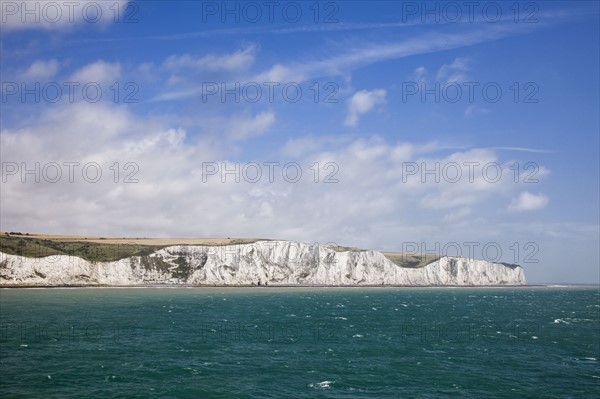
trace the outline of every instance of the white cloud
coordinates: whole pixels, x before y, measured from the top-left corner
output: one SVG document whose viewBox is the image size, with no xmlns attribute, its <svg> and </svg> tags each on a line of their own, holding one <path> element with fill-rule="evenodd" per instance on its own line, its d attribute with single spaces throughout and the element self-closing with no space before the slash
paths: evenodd
<svg viewBox="0 0 600 399">
<path fill-rule="evenodd" d="M 268 70 L 257 75 L 253 80 L 260 82 L 276 82 L 285 83 L 294 82 L 299 83 L 306 79 L 305 74 L 295 68 L 291 68 L 280 64 L 277 64 Z"/>
<path fill-rule="evenodd" d="M 349 71 L 360 67 L 391 59 L 398 59 L 419 54 L 435 53 L 486 42 L 519 33 L 521 27 L 514 25 L 508 26 L 487 24 L 480 29 L 465 33 L 447 34 L 449 33 L 425 34 L 402 41 L 379 43 L 355 41 L 341 47 L 351 49 L 344 52 L 333 53 L 330 57 L 278 65 L 269 69 L 259 76 L 271 74 L 275 75 L 274 70 L 285 71 L 285 76 L 291 76 L 298 82 L 297 77 L 301 77 L 305 80 L 312 78 L 343 75 Z M 458 71 L 462 68 L 466 68 L 467 64 L 466 59 L 458 58 L 453 63 L 447 66 L 442 73 L 452 70 Z"/>
<path fill-rule="evenodd" d="M 81 68 L 71 75 L 70 80 L 71 81 L 77 82 L 83 85 L 92 82 L 109 85 L 113 83 L 119 79 L 121 75 L 121 65 L 118 63 L 109 63 L 103 60 L 99 60 Z"/>
<path fill-rule="evenodd" d="M 461 83 L 467 81 L 468 77 L 467 73 L 469 69 L 468 63 L 468 59 L 457 57 L 452 63 L 448 64 L 444 64 L 438 71 L 436 76 L 437 80 L 440 84 L 455 83 Z"/>
<path fill-rule="evenodd" d="M 202 135 L 156 119 L 137 118 L 123 105 L 82 103 L 58 104 L 23 129 L 1 131 L 0 149 L 3 162 L 26 162 L 30 169 L 35 162 L 80 162 L 74 183 L 69 183 L 67 169 L 63 168 L 63 179 L 57 183 L 39 182 L 22 183 L 19 175 L 9 176 L 0 193 L 2 228 L 9 230 L 127 236 L 234 236 L 281 238 L 324 243 L 330 241 L 363 247 L 401 249 L 402 242 L 421 239 L 454 240 L 460 225 L 467 219 L 472 226 L 464 231 L 475 236 L 487 233 L 498 205 L 491 200 L 507 201 L 524 186 L 515 183 L 508 168 L 506 175 L 507 184 L 485 182 L 480 176 L 471 184 L 466 175 L 458 183 L 423 181 L 420 176 L 403 181 L 402 169 L 405 162 L 500 161 L 493 150 L 473 150 L 437 156 L 441 148 L 434 143 L 393 143 L 378 137 L 325 139 L 299 137 L 281 147 L 282 152 L 238 154 L 232 149 L 232 140 L 249 139 L 276 127 L 275 112 L 233 115 L 230 121 L 211 119 L 206 122 L 213 134 Z M 234 172 L 242 161 L 279 162 L 271 183 L 267 168 L 263 167 L 261 180 L 256 183 L 235 180 L 231 174 L 222 182 L 220 174 L 204 181 L 202 165 L 208 161 Z M 81 167 L 87 162 L 98 162 L 103 170 L 102 180 L 97 183 L 82 182 Z M 282 178 L 282 165 L 294 161 L 302 167 L 302 179 L 295 184 Z M 124 169 L 128 161 L 140 167 L 134 177 L 140 182 L 128 184 L 122 182 L 134 169 Z M 119 162 L 119 183 L 114 182 L 114 163 Z M 295 143 L 302 147 L 297 153 L 291 150 Z"/>
<path fill-rule="evenodd" d="M 36 61 L 31 64 L 27 70 L 20 74 L 20 79 L 24 81 L 42 81 L 47 80 L 55 76 L 59 69 L 60 64 L 56 59 L 52 59 L 47 61 L 41 60 Z"/>
<path fill-rule="evenodd" d="M 399 162 L 411 160 L 416 152 L 419 151 L 419 148 L 415 148 L 415 146 L 411 144 L 407 143 L 400 143 L 394 147 L 394 148 L 390 153 L 390 159 L 395 162 Z"/>
<path fill-rule="evenodd" d="M 185 69 L 192 70 L 201 70 L 218 71 L 222 70 L 229 71 L 243 70 L 249 68 L 254 63 L 257 49 L 256 45 L 250 45 L 245 48 L 234 52 L 230 54 L 220 55 L 209 54 L 198 58 L 188 54 L 178 56 L 174 55 L 167 58 L 163 65 L 167 69 L 176 71 Z"/>
<path fill-rule="evenodd" d="M 508 210 L 512 212 L 519 212 L 536 210 L 544 208 L 548 204 L 549 200 L 547 197 L 541 194 L 533 194 L 527 191 L 523 191 L 517 198 L 513 198 L 511 202 L 508 207 Z"/>
<path fill-rule="evenodd" d="M 421 83 L 426 82 L 426 77 L 428 73 L 428 72 L 424 66 L 418 66 L 414 71 L 412 76 L 412 80 L 420 85 Z"/>
<path fill-rule="evenodd" d="M 472 213 L 471 209 L 468 207 L 463 207 L 461 208 L 460 208 L 455 211 L 451 212 L 444 216 L 443 220 L 446 222 L 455 222 L 464 219 L 464 218 Z"/>
<path fill-rule="evenodd" d="M 130 0 L 98 1 L 88 0 L 72 1 L 37 0 L 28 2 L 14 1 L 2 1 L 0 5 L 0 17 L 3 33 L 7 32 L 34 29 L 53 30 L 67 30 L 82 25 L 104 27 L 113 23 L 122 23 L 125 16 L 124 9 Z M 135 18 L 135 9 L 128 11 L 127 15 Z"/>
<path fill-rule="evenodd" d="M 160 68 L 155 69 L 153 65 L 147 65 L 145 69 L 163 77 L 166 84 L 172 91 L 161 93 L 148 101 L 161 101 L 178 100 L 198 96 L 205 92 L 204 84 L 209 82 L 215 84 L 219 87 L 234 87 L 242 81 L 244 76 L 254 63 L 258 49 L 258 45 L 250 45 L 231 53 L 219 54 L 211 54 L 199 56 L 188 54 L 170 56 L 162 63 Z M 197 82 L 202 82 L 201 86 Z"/>
<path fill-rule="evenodd" d="M 498 195 L 512 190 L 510 164 L 502 164 L 493 150 L 476 148 L 471 150 L 455 152 L 446 157 L 423 157 L 414 161 L 419 172 L 407 177 L 409 183 L 422 193 L 419 205 L 426 209 L 441 210 L 480 204 Z M 496 180 L 497 173 L 501 177 Z"/>
<path fill-rule="evenodd" d="M 286 63 L 276 63 L 257 73 L 252 74 L 248 80 L 258 82 L 301 83 L 308 80 L 322 77 L 339 76 L 347 77 L 350 71 L 368 65 L 387 60 L 398 59 L 419 54 L 435 53 L 486 42 L 519 33 L 519 27 L 514 24 L 508 27 L 501 25 L 493 26 L 486 24 L 483 28 L 470 33 L 444 34 L 425 34 L 402 41 L 378 43 L 368 42 L 354 42 L 342 47 L 350 50 L 342 51 L 329 51 L 332 55 L 327 57 Z M 188 55 L 184 56 L 172 56 L 162 65 L 173 71 L 179 68 L 196 66 L 200 68 L 205 68 L 209 65 L 220 65 L 219 59 L 229 56 L 208 56 L 197 58 Z M 200 87 L 186 87 L 186 89 L 175 92 L 164 93 L 155 97 L 152 101 L 163 101 L 178 100 L 200 95 L 202 91 Z M 226 62 L 222 69 L 227 70 L 227 65 L 232 66 L 242 65 L 244 57 L 237 57 L 238 62 Z M 463 63 L 463 59 L 459 59 L 452 64 L 458 68 Z M 177 75 L 171 81 L 184 82 Z M 249 50 L 247 61 L 251 59 Z M 241 52 L 247 51 L 251 46 Z M 250 63 L 244 68 L 249 67 Z"/>
<path fill-rule="evenodd" d="M 238 117 L 230 121 L 228 128 L 229 137 L 234 140 L 242 140 L 263 134 L 271 128 L 275 121 L 275 113 L 272 111 L 264 111 L 253 117 Z"/>
<path fill-rule="evenodd" d="M 385 102 L 386 91 L 383 89 L 378 89 L 370 91 L 364 90 L 356 92 L 349 100 L 347 104 L 347 110 L 348 114 L 345 120 L 344 124 L 348 126 L 356 126 L 358 122 L 359 116 L 371 111 L 375 106 Z"/>
</svg>

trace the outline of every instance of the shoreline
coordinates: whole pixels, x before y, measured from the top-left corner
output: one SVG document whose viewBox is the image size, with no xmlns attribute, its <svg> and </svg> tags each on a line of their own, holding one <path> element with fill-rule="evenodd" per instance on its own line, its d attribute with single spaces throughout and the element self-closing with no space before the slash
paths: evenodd
<svg viewBox="0 0 600 399">
<path fill-rule="evenodd" d="M 557 284 L 549 283 L 547 284 L 502 285 L 268 285 L 264 286 L 250 285 L 169 285 L 164 284 L 152 285 L 55 285 L 51 286 L 39 285 L 1 285 L 0 290 L 5 289 L 78 289 L 86 288 L 97 289 L 126 289 L 137 288 L 142 289 L 146 288 L 163 289 L 223 289 L 221 288 L 230 289 L 240 288 L 249 289 L 262 289 L 266 290 L 282 288 L 286 289 L 303 288 L 314 288 L 318 289 L 339 288 L 345 289 L 360 288 L 379 288 L 383 289 L 388 288 L 449 288 L 588 288 L 596 288 L 600 289 L 600 285 L 590 284 Z"/>
</svg>

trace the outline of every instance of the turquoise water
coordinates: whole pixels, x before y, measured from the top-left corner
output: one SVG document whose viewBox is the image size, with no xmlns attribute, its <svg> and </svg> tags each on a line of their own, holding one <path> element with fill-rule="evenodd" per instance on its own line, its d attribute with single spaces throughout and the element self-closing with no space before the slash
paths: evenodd
<svg viewBox="0 0 600 399">
<path fill-rule="evenodd" d="M 0 289 L 0 398 L 429 398 L 591 398 L 600 395 L 600 298 L 598 288 L 523 287 L 519 288 L 406 288 L 250 289 L 216 288 L 164 289 Z"/>
</svg>

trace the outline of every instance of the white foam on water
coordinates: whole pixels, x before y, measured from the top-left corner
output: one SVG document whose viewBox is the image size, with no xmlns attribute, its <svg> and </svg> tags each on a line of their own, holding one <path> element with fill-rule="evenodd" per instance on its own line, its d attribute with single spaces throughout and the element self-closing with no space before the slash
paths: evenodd
<svg viewBox="0 0 600 399">
<path fill-rule="evenodd" d="M 447 353 L 446 351 L 440 350 L 428 350 L 424 348 L 422 348 L 423 351 L 427 353 Z"/>
<path fill-rule="evenodd" d="M 331 384 L 335 383 L 335 381 L 321 381 L 323 382 L 313 383 L 309 384 L 309 387 L 317 389 L 329 389 L 331 388 Z"/>
</svg>

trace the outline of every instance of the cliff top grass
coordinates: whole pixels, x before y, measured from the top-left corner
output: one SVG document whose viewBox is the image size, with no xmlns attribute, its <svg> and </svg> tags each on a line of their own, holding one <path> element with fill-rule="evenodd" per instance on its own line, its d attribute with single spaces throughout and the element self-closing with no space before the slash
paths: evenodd
<svg viewBox="0 0 600 399">
<path fill-rule="evenodd" d="M 54 255 L 67 255 L 80 257 L 89 261 L 114 261 L 132 256 L 144 256 L 166 247 L 176 245 L 193 245 L 214 246 L 248 244 L 258 241 L 260 239 L 218 238 L 128 238 L 81 236 L 35 234 L 15 232 L 0 232 L 0 251 L 7 254 L 17 255 L 36 258 Z"/>
<path fill-rule="evenodd" d="M 411 253 L 391 252 L 383 252 L 383 255 L 391 261 L 398 266 L 406 268 L 420 268 L 425 266 L 440 259 L 442 256 L 434 254 L 415 254 Z"/>
<path fill-rule="evenodd" d="M 367 251 L 366 249 L 362 249 L 354 247 L 343 246 L 339 245 L 334 245 L 330 246 L 326 246 L 326 248 L 333 250 L 337 252 L 363 252 Z"/>
<path fill-rule="evenodd" d="M 162 247 L 174 245 L 204 245 L 208 246 L 225 245 L 246 244 L 265 239 L 253 238 L 159 238 L 133 237 L 111 237 L 89 236 L 63 235 L 42 234 L 0 231 L 0 238 L 10 237 L 31 238 L 63 242 L 80 242 L 106 244 L 126 244 L 149 245 L 162 246 Z"/>
</svg>

